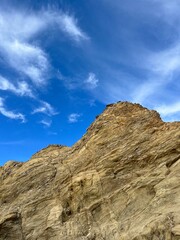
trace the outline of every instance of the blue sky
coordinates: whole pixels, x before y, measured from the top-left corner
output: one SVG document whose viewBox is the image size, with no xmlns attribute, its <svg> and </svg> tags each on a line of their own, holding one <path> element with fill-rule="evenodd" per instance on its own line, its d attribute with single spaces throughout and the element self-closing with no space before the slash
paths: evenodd
<svg viewBox="0 0 180 240">
<path fill-rule="evenodd" d="M 180 6 L 177 0 L 170 1 L 166 0 L 121 0 L 117 1 L 107 0 L 81 0 L 75 1 L 61 0 L 37 1 L 33 0 L 19 1 L 1 0 L 0 13 L 0 141 L 1 158 L 0 156 L 0 165 L 9 160 L 25 161 L 34 153 L 49 144 L 61 144 L 70 146 L 80 139 L 97 115 L 101 113 L 106 104 L 118 101 L 128 101 L 137 102 L 151 109 L 158 110 L 165 121 L 179 121 L 180 117 L 180 26 Z"/>
</svg>

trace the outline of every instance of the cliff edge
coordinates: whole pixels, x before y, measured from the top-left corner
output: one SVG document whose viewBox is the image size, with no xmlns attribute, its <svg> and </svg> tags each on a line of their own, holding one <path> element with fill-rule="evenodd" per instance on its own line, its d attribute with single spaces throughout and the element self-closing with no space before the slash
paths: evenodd
<svg viewBox="0 0 180 240">
<path fill-rule="evenodd" d="M 96 118 L 83 137 L 71 148 L 59 145 L 52 145 L 33 155 L 29 161 L 22 163 L 10 161 L 0 168 L 0 240 L 105 240 L 180 240 L 180 122 L 168 123 L 163 122 L 157 112 L 148 110 L 140 105 L 126 102 L 120 102 L 115 104 L 108 105 L 102 114 Z"/>
</svg>

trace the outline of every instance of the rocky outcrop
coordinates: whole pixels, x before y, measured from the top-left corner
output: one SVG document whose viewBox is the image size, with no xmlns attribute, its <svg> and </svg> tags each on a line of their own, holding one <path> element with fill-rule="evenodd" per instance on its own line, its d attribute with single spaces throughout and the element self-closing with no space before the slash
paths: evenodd
<svg viewBox="0 0 180 240">
<path fill-rule="evenodd" d="M 20 163 L 11 161 L 6 163 L 0 170 L 0 239 L 29 240 L 130 240 L 180 240 L 180 122 L 164 123 L 157 112 L 148 110 L 137 104 L 123 102 L 108 106 L 89 128 L 84 136 L 71 148 L 63 146 L 52 145 L 35 154 L 28 162 Z"/>
</svg>

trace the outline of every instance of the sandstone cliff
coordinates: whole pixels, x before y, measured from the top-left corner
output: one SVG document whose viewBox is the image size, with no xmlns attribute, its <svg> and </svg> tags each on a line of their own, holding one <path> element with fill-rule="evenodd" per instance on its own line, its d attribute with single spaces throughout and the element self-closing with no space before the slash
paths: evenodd
<svg viewBox="0 0 180 240">
<path fill-rule="evenodd" d="M 180 122 L 164 123 L 157 112 L 148 110 L 137 104 L 123 102 L 108 106 L 89 128 L 83 138 L 71 148 L 63 146 L 50 146 L 35 154 L 28 162 L 20 163 L 11 161 L 6 163 L 0 170 L 0 240 L 6 240 L 125 240 L 180 240 Z"/>
</svg>

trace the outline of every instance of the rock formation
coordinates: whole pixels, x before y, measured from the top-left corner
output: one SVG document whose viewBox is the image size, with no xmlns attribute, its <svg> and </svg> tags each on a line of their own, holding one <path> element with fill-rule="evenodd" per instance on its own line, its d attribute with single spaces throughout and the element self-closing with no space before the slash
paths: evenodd
<svg viewBox="0 0 180 240">
<path fill-rule="evenodd" d="M 180 122 L 168 123 L 163 122 L 157 112 L 148 110 L 137 104 L 123 102 L 108 106 L 89 128 L 84 136 L 72 147 L 51 145 L 32 156 L 28 162 L 20 163 L 11 161 L 6 163 L 0 170 L 0 240 L 111 240 L 180 240 Z"/>
</svg>

